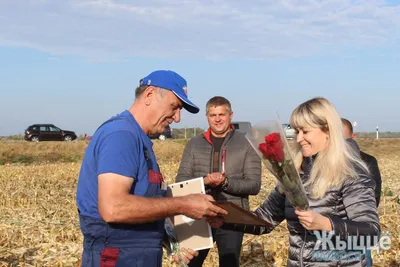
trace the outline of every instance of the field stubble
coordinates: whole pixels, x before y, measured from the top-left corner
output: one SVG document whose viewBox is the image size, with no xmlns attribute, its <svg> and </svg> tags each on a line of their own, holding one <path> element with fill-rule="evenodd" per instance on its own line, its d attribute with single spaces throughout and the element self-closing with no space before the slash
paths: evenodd
<svg viewBox="0 0 400 267">
<path fill-rule="evenodd" d="M 0 231 L 0 266 L 80 266 L 82 236 L 80 232 L 75 201 L 75 193 L 80 164 L 86 146 L 85 142 L 61 143 L 42 143 L 36 144 L 21 142 L 0 143 Z M 382 197 L 379 212 L 382 229 L 390 231 L 392 243 L 391 249 L 374 256 L 374 266 L 399 266 L 400 262 L 399 188 L 398 174 L 400 170 L 400 140 L 382 140 L 364 139 L 359 141 L 360 148 L 378 158 L 382 176 Z M 245 235 L 240 266 L 286 266 L 288 237 L 285 221 L 270 234 L 261 236 Z M 162 172 L 168 181 L 172 183 L 176 175 L 185 142 L 169 140 L 163 143 L 156 141 L 154 146 Z M 258 195 L 250 198 L 252 209 L 256 208 L 268 195 L 275 185 L 275 179 L 263 168 L 262 189 Z M 204 266 L 217 266 L 218 256 L 215 247 L 210 252 Z M 165 256 L 163 266 L 175 266 Z M 16 159 L 21 159 L 24 164 L 12 162 L 21 162 Z"/>
</svg>

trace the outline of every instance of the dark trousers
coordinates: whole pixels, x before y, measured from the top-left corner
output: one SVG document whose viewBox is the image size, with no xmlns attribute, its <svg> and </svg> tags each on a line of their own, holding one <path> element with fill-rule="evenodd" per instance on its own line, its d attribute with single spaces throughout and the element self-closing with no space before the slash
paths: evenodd
<svg viewBox="0 0 400 267">
<path fill-rule="evenodd" d="M 368 247 L 365 251 L 365 255 L 367 263 L 367 267 L 372 267 L 373 265 L 371 250 Z"/>
<path fill-rule="evenodd" d="M 242 245 L 243 237 L 244 233 L 227 230 L 221 229 L 212 229 L 214 241 L 216 241 L 218 250 L 219 258 L 219 267 L 239 267 L 240 263 L 240 253 Z M 208 254 L 209 249 L 199 250 L 199 255 L 189 262 L 189 267 L 201 267 L 204 261 Z"/>
</svg>

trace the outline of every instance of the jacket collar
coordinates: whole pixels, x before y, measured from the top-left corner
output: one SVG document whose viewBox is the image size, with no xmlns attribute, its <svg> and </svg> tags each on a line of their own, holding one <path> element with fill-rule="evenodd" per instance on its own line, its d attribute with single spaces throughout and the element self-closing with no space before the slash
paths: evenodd
<svg viewBox="0 0 400 267">
<path fill-rule="evenodd" d="M 204 134 L 203 132 L 203 137 L 211 144 L 212 144 L 211 135 L 211 128 L 209 127 L 207 131 Z M 231 130 L 227 135 L 227 136 L 232 135 L 232 134 L 234 130 L 234 126 L 231 124 L 230 126 Z"/>
<path fill-rule="evenodd" d="M 315 160 L 318 155 L 319 154 L 315 154 L 315 155 L 308 157 L 303 157 L 303 160 L 301 165 L 301 169 L 302 171 L 305 175 L 309 175 L 313 166 Z"/>
</svg>

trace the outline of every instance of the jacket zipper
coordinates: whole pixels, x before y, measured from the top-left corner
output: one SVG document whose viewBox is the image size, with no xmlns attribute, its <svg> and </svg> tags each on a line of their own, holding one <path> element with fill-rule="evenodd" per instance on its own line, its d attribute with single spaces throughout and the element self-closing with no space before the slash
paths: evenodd
<svg viewBox="0 0 400 267">
<path fill-rule="evenodd" d="M 223 168 L 223 171 L 225 171 L 225 166 L 222 167 L 221 162 L 222 158 L 225 162 L 226 152 L 226 143 L 229 141 L 225 139 L 221 146 L 221 150 L 218 152 L 220 152 L 219 159 L 219 169 Z M 214 172 L 213 167 L 213 161 L 214 147 L 212 143 L 210 143 L 212 149 L 211 153 L 210 166 L 210 173 Z M 213 188 L 210 188 L 211 192 L 215 192 Z M 222 150 L 222 154 L 221 152 Z M 215 200 L 217 200 L 216 198 Z M 211 194 L 212 196 L 212 193 Z M 215 195 L 216 197 L 216 194 Z"/>
<path fill-rule="evenodd" d="M 211 150 L 210 165 L 210 173 L 214 172 L 213 171 L 213 157 L 214 151 L 214 147 L 211 143 Z"/>
<path fill-rule="evenodd" d="M 300 252 L 300 267 L 301 267 L 305 266 L 303 264 L 303 253 L 305 245 L 307 234 L 307 230 L 305 230 L 304 238 L 302 246 Z"/>
<path fill-rule="evenodd" d="M 220 170 L 223 173 L 227 172 L 226 171 L 226 163 L 225 165 L 226 157 L 226 148 L 227 144 L 232 137 L 232 132 L 230 132 L 228 133 L 229 137 L 227 139 L 225 135 L 225 140 L 223 142 L 221 146 L 219 158 Z"/>
<path fill-rule="evenodd" d="M 226 148 L 222 148 L 221 164 L 221 173 L 225 173 L 225 168 L 226 152 Z"/>
<path fill-rule="evenodd" d="M 209 174 L 210 173 L 214 172 L 213 167 L 213 162 L 214 164 L 213 160 L 214 148 L 213 144 L 211 144 L 211 149 L 210 166 L 210 170 Z M 210 191 L 209 191 L 211 196 L 213 197 L 216 202 L 217 200 L 217 194 L 215 188 L 211 187 L 210 186 Z"/>
</svg>

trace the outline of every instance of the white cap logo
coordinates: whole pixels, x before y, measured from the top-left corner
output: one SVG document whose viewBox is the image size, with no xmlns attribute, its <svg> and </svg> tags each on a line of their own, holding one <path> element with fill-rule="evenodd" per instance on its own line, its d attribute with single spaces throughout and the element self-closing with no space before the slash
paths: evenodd
<svg viewBox="0 0 400 267">
<path fill-rule="evenodd" d="M 185 86 L 184 85 L 183 90 L 187 98 L 187 86 Z"/>
</svg>

